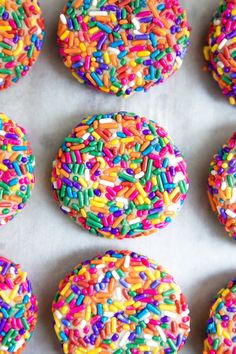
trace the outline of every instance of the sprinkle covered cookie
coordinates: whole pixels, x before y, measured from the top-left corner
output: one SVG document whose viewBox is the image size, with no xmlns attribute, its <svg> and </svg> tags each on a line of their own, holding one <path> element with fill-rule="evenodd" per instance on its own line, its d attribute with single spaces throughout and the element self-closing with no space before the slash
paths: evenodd
<svg viewBox="0 0 236 354">
<path fill-rule="evenodd" d="M 154 122 L 131 113 L 120 112 L 110 114 L 90 116 L 82 121 L 63 142 L 53 164 L 52 181 L 54 196 L 62 211 L 86 229 L 99 236 L 110 238 L 131 238 L 149 234 L 167 226 L 176 215 L 184 202 L 189 186 L 185 160 L 180 152 L 173 143 L 166 131 Z"/>
<path fill-rule="evenodd" d="M 25 76 L 36 61 L 41 51 L 45 34 L 44 20 L 42 16 L 40 5 L 37 0 L 1 0 L 0 3 L 0 90 L 6 89 L 11 85 L 17 83 L 21 78 Z"/>
<path fill-rule="evenodd" d="M 27 273 L 22 271 L 20 265 L 14 263 L 0 256 L 0 314 L 1 312 L 0 321 L 0 354 L 9 354 L 13 353 L 20 354 L 25 348 L 26 344 L 30 339 L 35 328 L 38 315 L 38 305 L 36 297 L 33 293 L 31 284 L 27 276 Z"/>
<path fill-rule="evenodd" d="M 227 287 L 220 290 L 214 299 L 211 306 L 210 311 L 209 319 L 207 323 L 206 334 L 206 338 L 204 342 L 204 347 L 203 354 L 216 354 L 221 353 L 234 354 L 236 351 L 236 329 L 235 331 L 236 323 L 236 280 L 234 279 L 228 283 Z"/>
<path fill-rule="evenodd" d="M 236 41 L 235 43 L 236 35 L 236 0 L 222 0 L 220 5 L 213 18 L 211 23 L 207 41 L 207 44 L 204 49 L 204 56 L 208 63 L 208 70 L 212 73 L 213 77 L 217 82 L 223 93 L 229 100 L 232 105 L 236 105 Z"/>
<path fill-rule="evenodd" d="M 5 224 L 14 218 L 20 211 L 24 209 L 26 203 L 30 197 L 32 189 L 34 188 L 35 182 L 34 165 L 35 167 L 35 159 L 32 153 L 25 130 L 9 118 L 4 114 L 0 112 L 0 226 Z"/>
<path fill-rule="evenodd" d="M 218 216 L 220 223 L 224 225 L 226 231 L 230 237 L 236 239 L 236 131 L 224 146 L 218 150 L 218 154 L 215 155 L 212 162 L 211 162 L 208 180 L 208 194 L 212 209 Z"/>
<path fill-rule="evenodd" d="M 88 353 L 113 353 L 117 354 L 128 353 L 136 354 L 141 353 L 178 353 L 184 346 L 190 330 L 190 320 L 188 307 L 185 297 L 171 275 L 161 266 L 154 261 L 148 258 L 129 251 L 109 251 L 104 255 L 78 264 L 71 273 L 60 283 L 58 292 L 55 297 L 52 308 L 55 324 L 55 331 L 62 345 L 65 354 Z"/>
<path fill-rule="evenodd" d="M 60 52 L 65 64 L 72 72 L 73 76 L 81 82 L 104 92 L 126 97 L 135 92 L 146 91 L 153 86 L 163 82 L 180 68 L 189 43 L 190 30 L 187 20 L 186 11 L 180 7 L 178 0 L 138 0 L 134 1 L 126 0 L 71 0 L 65 6 L 60 16 L 58 28 L 58 41 Z"/>
</svg>

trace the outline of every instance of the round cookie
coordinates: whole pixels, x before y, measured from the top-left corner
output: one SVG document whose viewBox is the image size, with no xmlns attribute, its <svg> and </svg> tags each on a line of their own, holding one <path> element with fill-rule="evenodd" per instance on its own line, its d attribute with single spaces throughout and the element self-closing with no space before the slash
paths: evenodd
<svg viewBox="0 0 236 354">
<path fill-rule="evenodd" d="M 207 44 L 204 48 L 204 54 L 205 58 L 208 63 L 208 70 L 212 73 L 213 77 L 217 82 L 222 92 L 229 100 L 232 105 L 236 105 L 236 56 L 235 52 L 236 44 L 235 46 L 236 30 L 236 0 L 225 0 L 220 2 L 220 5 L 213 18 L 211 23 L 207 40 Z"/>
<path fill-rule="evenodd" d="M 52 308 L 55 324 L 55 331 L 62 345 L 65 354 L 86 353 L 114 353 L 118 354 L 127 353 L 154 353 L 158 354 L 167 353 L 178 353 L 184 346 L 190 330 L 190 320 L 188 307 L 185 297 L 171 275 L 161 266 L 154 261 L 144 256 L 128 251 L 109 251 L 104 255 L 78 264 L 70 274 L 60 283 L 58 292 L 55 297 Z"/>
<path fill-rule="evenodd" d="M 163 82 L 180 68 L 189 43 L 190 28 L 187 22 L 186 11 L 180 7 L 178 0 L 148 0 L 143 1 L 117 0 L 113 1 L 107 0 L 70 0 L 65 6 L 60 16 L 58 28 L 58 44 L 60 48 L 60 54 L 66 66 L 72 71 L 72 75 L 81 82 L 104 92 L 121 96 L 127 96 L 139 91 L 146 91 L 153 86 Z"/>
<path fill-rule="evenodd" d="M 203 354 L 214 354 L 221 353 L 234 354 L 236 350 L 236 307 L 236 278 L 228 283 L 227 287 L 220 290 L 214 299 L 211 305 L 209 319 L 207 323 L 206 332 L 206 336 L 204 344 Z"/>
<path fill-rule="evenodd" d="M 221 224 L 223 224 L 228 235 L 236 240 L 236 131 L 224 146 L 223 146 L 214 157 L 210 165 L 210 168 L 208 180 L 208 194 L 212 210 L 216 213 Z"/>
<path fill-rule="evenodd" d="M 35 182 L 34 165 L 35 167 L 35 159 L 32 153 L 25 130 L 9 118 L 4 114 L 0 112 L 0 226 L 5 224 L 14 218 L 14 216 L 24 209 L 26 203 L 30 197 L 32 189 L 34 188 Z"/>
<path fill-rule="evenodd" d="M 29 70 L 36 61 L 42 48 L 45 33 L 44 20 L 42 16 L 39 2 L 36 0 L 2 0 L 0 3 L 0 90 L 6 89 L 11 85 L 16 83 L 27 74 Z"/>
<path fill-rule="evenodd" d="M 103 115 L 94 115 L 83 120 L 64 141 L 53 164 L 52 181 L 55 199 L 59 202 L 61 210 L 86 229 L 99 236 L 110 238 L 131 238 L 150 234 L 168 225 L 175 216 L 185 200 L 189 185 L 185 161 L 165 130 L 152 121 L 134 114 L 125 112 L 119 112 Z"/>
<path fill-rule="evenodd" d="M 33 293 L 31 284 L 26 272 L 23 272 L 20 265 L 14 263 L 7 259 L 0 257 L 0 314 L 1 312 L 0 321 L 0 353 L 7 354 L 15 353 L 20 354 L 25 348 L 27 343 L 31 337 L 36 325 L 38 314 L 38 305 L 36 297 Z"/>
</svg>

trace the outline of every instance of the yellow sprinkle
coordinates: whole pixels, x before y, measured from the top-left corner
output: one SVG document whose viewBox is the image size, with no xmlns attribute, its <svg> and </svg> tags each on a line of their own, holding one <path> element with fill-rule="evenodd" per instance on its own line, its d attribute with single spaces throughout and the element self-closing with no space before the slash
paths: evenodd
<svg viewBox="0 0 236 354">
<path fill-rule="evenodd" d="M 85 82 L 80 78 L 76 72 L 72 72 L 72 75 L 81 83 Z"/>
<path fill-rule="evenodd" d="M 91 316 L 91 307 L 89 304 L 86 308 L 85 316 L 85 320 L 88 321 L 90 320 Z"/>
<path fill-rule="evenodd" d="M 164 191 L 163 195 L 164 201 L 167 206 L 171 204 L 170 201 L 169 196 L 167 192 L 168 191 Z"/>
<path fill-rule="evenodd" d="M 68 37 L 70 32 L 67 30 L 65 30 L 65 31 L 60 37 L 61 40 L 64 40 Z"/>
<path fill-rule="evenodd" d="M 87 352 L 90 354 L 96 354 L 101 352 L 102 350 L 102 348 L 96 348 Z"/>
<path fill-rule="evenodd" d="M 0 163 L 0 170 L 5 171 L 9 170 L 8 169 L 7 166 L 3 165 L 5 164 Z"/>
<path fill-rule="evenodd" d="M 13 53 L 14 56 L 18 56 L 22 51 L 23 49 L 24 43 L 21 39 L 18 43 L 17 47 Z"/>
<path fill-rule="evenodd" d="M 96 139 L 96 140 L 100 140 L 102 138 L 95 132 L 92 133 L 93 137 L 97 138 Z"/>
<path fill-rule="evenodd" d="M 2 32 L 7 31 L 11 31 L 12 30 L 11 26 L 0 26 L 0 31 L 4 31 Z"/>
<path fill-rule="evenodd" d="M 115 139 L 111 141 L 111 144 L 114 145 L 118 145 L 119 144 L 119 140 L 117 139 Z"/>
<path fill-rule="evenodd" d="M 121 142 L 125 143 L 129 143 L 134 141 L 134 137 L 130 137 L 126 138 L 123 138 L 122 137 Z"/>
<path fill-rule="evenodd" d="M 62 289 L 60 293 L 61 293 L 62 296 L 64 296 L 69 289 L 71 285 L 70 283 L 67 283 L 63 289 Z"/>
<path fill-rule="evenodd" d="M 153 273 L 148 269 L 145 271 L 145 273 L 148 277 L 150 279 L 153 281 L 155 280 L 155 277 Z"/>
<path fill-rule="evenodd" d="M 142 351 L 150 351 L 150 347 L 146 345 L 143 345 L 138 348 Z"/>
<path fill-rule="evenodd" d="M 226 190 L 226 197 L 228 200 L 231 199 L 232 195 L 232 189 L 229 187 L 227 187 Z"/>
<path fill-rule="evenodd" d="M 10 298 L 4 293 L 6 292 L 0 291 L 0 295 L 3 299 L 5 303 L 6 302 L 8 305 L 11 301 Z"/>
<path fill-rule="evenodd" d="M 65 354 L 69 354 L 69 348 L 68 350 L 69 346 L 68 348 L 68 343 L 64 343 L 63 345 L 63 349 Z"/>
<path fill-rule="evenodd" d="M 16 285 L 12 291 L 10 295 L 10 299 L 13 300 L 17 294 L 17 293 L 19 289 L 19 285 Z"/>
<path fill-rule="evenodd" d="M 142 186 L 139 182 L 136 182 L 135 185 L 136 188 L 139 192 L 144 198 L 148 195 L 147 194 L 144 190 Z"/>
<path fill-rule="evenodd" d="M 102 207 L 102 209 L 105 205 L 105 203 L 100 203 L 93 200 L 91 200 L 90 204 L 97 207 Z"/>
<path fill-rule="evenodd" d="M 87 217 L 87 213 L 86 212 L 82 207 L 81 211 L 80 209 L 82 217 L 86 218 Z"/>
<path fill-rule="evenodd" d="M 225 338 L 230 339 L 230 335 L 228 331 L 224 330 L 223 332 L 222 330 L 222 334 Z"/>
<path fill-rule="evenodd" d="M 161 304 L 160 303 L 159 308 L 161 311 L 166 311 L 175 312 L 176 310 L 176 306 L 174 305 Z"/>
<path fill-rule="evenodd" d="M 138 203 L 141 205 L 145 204 L 144 203 L 144 198 L 140 195 L 138 195 L 136 199 L 137 201 L 138 199 Z"/>
<path fill-rule="evenodd" d="M 103 55 L 105 63 L 108 64 L 110 64 L 110 57 L 108 53 L 109 52 L 104 52 L 104 55 Z"/>
<path fill-rule="evenodd" d="M 146 267 L 144 266 L 134 266 L 134 270 L 137 272 L 141 272 L 146 270 Z"/>
<path fill-rule="evenodd" d="M 229 101 L 231 105 L 235 105 L 236 103 L 236 102 L 235 98 L 231 96 L 229 99 Z"/>
<path fill-rule="evenodd" d="M 89 30 L 89 32 L 90 34 L 94 34 L 100 31 L 100 30 L 97 26 L 92 28 Z"/>
<path fill-rule="evenodd" d="M 156 176 L 153 176 L 151 179 L 153 186 L 156 186 L 157 184 L 157 180 Z"/>
<path fill-rule="evenodd" d="M 117 92 L 118 92 L 119 88 L 114 86 L 113 84 L 110 88 L 112 91 Z"/>
<path fill-rule="evenodd" d="M 138 289 L 142 288 L 142 284 L 140 283 L 136 284 L 135 284 L 131 286 L 131 290 L 134 291 Z"/>
<path fill-rule="evenodd" d="M 220 324 L 217 324 L 217 332 L 218 336 L 221 336 L 222 334 L 222 328 Z"/>
<path fill-rule="evenodd" d="M 110 16 L 111 22 L 115 23 L 116 21 L 117 23 L 117 16 L 116 18 L 115 14 L 111 13 Z"/>
<path fill-rule="evenodd" d="M 80 49 L 84 52 L 86 52 L 86 47 L 84 43 L 80 43 L 79 45 Z"/>
<path fill-rule="evenodd" d="M 116 333 L 117 324 L 117 320 L 114 316 L 111 320 L 111 329 L 112 333 Z"/>
<path fill-rule="evenodd" d="M 90 19 L 90 15 L 89 17 L 88 15 L 84 17 L 83 21 L 86 23 L 88 23 Z"/>
<path fill-rule="evenodd" d="M 143 305 L 142 304 L 140 301 L 138 301 L 134 303 L 133 306 L 133 307 L 138 308 Z"/>
<path fill-rule="evenodd" d="M 145 50 L 147 51 L 140 51 L 137 53 L 138 57 L 143 57 L 147 56 L 148 57 L 151 53 L 152 52 Z"/>
</svg>

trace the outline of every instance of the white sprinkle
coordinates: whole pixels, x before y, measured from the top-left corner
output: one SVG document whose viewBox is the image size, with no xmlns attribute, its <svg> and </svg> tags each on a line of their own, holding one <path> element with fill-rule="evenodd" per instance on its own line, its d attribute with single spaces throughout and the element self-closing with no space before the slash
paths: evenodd
<svg viewBox="0 0 236 354">
<path fill-rule="evenodd" d="M 226 190 L 227 186 L 226 182 L 222 182 L 221 188 L 222 190 Z"/>
<path fill-rule="evenodd" d="M 40 35 L 42 32 L 41 28 L 39 27 L 37 31 L 37 35 Z"/>
<path fill-rule="evenodd" d="M 85 133 L 83 137 L 82 135 L 82 139 L 84 140 L 87 140 L 89 138 L 90 134 L 91 133 L 86 133 L 86 135 Z"/>
<path fill-rule="evenodd" d="M 104 275 L 102 273 L 98 278 L 98 283 L 101 283 L 104 277 Z"/>
<path fill-rule="evenodd" d="M 178 314 L 177 314 L 173 312 L 167 311 L 163 311 L 163 315 L 167 316 L 171 318 L 175 318 L 174 319 L 178 317 Z"/>
<path fill-rule="evenodd" d="M 80 323 L 80 328 L 83 329 L 84 329 L 87 323 L 86 320 L 82 320 Z"/>
<path fill-rule="evenodd" d="M 130 256 L 128 255 L 125 257 L 124 266 L 127 270 L 128 269 L 130 265 Z"/>
<path fill-rule="evenodd" d="M 222 22 L 218 19 L 216 19 L 212 22 L 214 22 L 214 25 L 220 25 L 221 23 Z"/>
<path fill-rule="evenodd" d="M 229 209 L 227 209 L 226 212 L 227 215 L 233 218 L 235 218 L 236 217 L 236 213 L 235 213 Z"/>
<path fill-rule="evenodd" d="M 131 81 L 129 84 L 130 87 L 133 87 L 135 85 L 135 81 Z"/>
<path fill-rule="evenodd" d="M 85 169 L 84 176 L 85 180 L 88 181 L 90 180 L 90 173 L 89 169 Z"/>
<path fill-rule="evenodd" d="M 108 12 L 106 11 L 89 11 L 89 16 L 93 17 L 98 16 L 107 16 L 108 14 Z"/>
<path fill-rule="evenodd" d="M 110 318 L 114 316 L 114 313 L 112 312 L 104 312 L 104 316 Z"/>
<path fill-rule="evenodd" d="M 100 184 L 105 185 L 110 187 L 114 187 L 114 183 L 109 181 L 104 180 L 100 180 Z"/>
<path fill-rule="evenodd" d="M 217 175 L 217 171 L 213 170 L 211 172 L 212 175 Z"/>
<path fill-rule="evenodd" d="M 138 179 L 142 178 L 144 176 L 144 172 L 142 171 L 134 176 L 136 177 L 134 178 Z"/>
<path fill-rule="evenodd" d="M 53 186 L 56 190 L 57 188 L 57 181 L 53 182 Z"/>
<path fill-rule="evenodd" d="M 158 342 L 151 340 L 149 341 L 147 341 L 147 345 L 151 347 L 158 347 Z"/>
<path fill-rule="evenodd" d="M 112 272 L 113 277 L 117 280 L 121 279 L 120 278 L 116 271 L 114 269 Z"/>
<path fill-rule="evenodd" d="M 116 200 L 118 203 L 128 204 L 129 202 L 129 200 L 125 198 L 119 197 L 117 197 Z"/>
<path fill-rule="evenodd" d="M 143 76 L 141 72 L 139 70 L 136 74 L 137 77 L 141 78 Z"/>
<path fill-rule="evenodd" d="M 64 14 L 61 14 L 60 17 L 61 22 L 65 25 L 67 24 L 67 20 Z"/>
<path fill-rule="evenodd" d="M 57 318 L 60 319 L 63 317 L 61 313 L 57 310 L 56 309 L 55 313 L 54 313 Z"/>
<path fill-rule="evenodd" d="M 120 50 L 116 48 L 110 47 L 108 47 L 108 52 L 110 52 L 110 53 L 118 55 L 120 52 Z"/>
<path fill-rule="evenodd" d="M 22 339 L 20 340 L 19 340 L 15 346 L 14 350 L 15 352 L 19 350 L 17 349 L 19 349 L 23 346 L 24 342 L 24 340 Z"/>
<path fill-rule="evenodd" d="M 142 220 L 140 218 L 136 218 L 134 219 L 129 221 L 129 224 L 132 225 L 136 223 L 138 223 Z"/>
<path fill-rule="evenodd" d="M 169 205 L 167 208 L 167 211 L 177 211 L 179 208 L 178 204 L 171 204 L 173 205 Z"/>
<path fill-rule="evenodd" d="M 5 136 L 6 134 L 6 132 L 2 130 L 0 130 L 0 136 Z"/>
<path fill-rule="evenodd" d="M 176 59 L 177 67 L 180 68 L 181 67 L 183 62 L 181 58 L 177 56 Z"/>
<path fill-rule="evenodd" d="M 224 64 L 223 62 L 219 61 L 217 62 L 217 66 L 223 69 L 225 65 Z"/>
<path fill-rule="evenodd" d="M 92 3 L 92 4 L 95 8 L 97 5 L 97 0 L 93 0 Z"/>
<path fill-rule="evenodd" d="M 67 212 L 70 212 L 72 210 L 68 207 L 63 205 L 61 208 L 63 210 Z"/>
<path fill-rule="evenodd" d="M 126 332 L 122 338 L 121 339 L 119 343 L 119 347 L 124 347 L 126 344 L 128 340 L 130 333 L 131 332 Z"/>
<path fill-rule="evenodd" d="M 142 33 L 135 29 L 133 32 L 134 34 L 138 35 L 142 34 Z"/>
<path fill-rule="evenodd" d="M 117 287 L 115 292 L 116 294 L 117 301 L 118 299 L 119 301 L 122 300 L 122 292 L 120 287 Z"/>
<path fill-rule="evenodd" d="M 0 349 L 2 351 L 6 351 L 4 352 L 8 351 L 8 348 L 5 346 L 1 346 Z"/>
<path fill-rule="evenodd" d="M 135 27 L 137 31 L 138 30 L 139 30 L 141 26 L 139 20 L 138 22 L 137 18 L 133 18 L 131 21 Z"/>
<path fill-rule="evenodd" d="M 150 339 L 148 340 L 152 339 L 152 335 L 150 334 L 144 334 L 144 338 L 146 339 Z"/>
<path fill-rule="evenodd" d="M 166 342 L 167 340 L 166 336 L 164 332 L 161 327 L 157 326 L 158 331 L 160 336 L 162 340 L 162 341 Z"/>
<path fill-rule="evenodd" d="M 112 119 L 110 118 L 106 118 L 99 120 L 100 125 L 101 124 L 112 123 L 116 122 Z"/>
<path fill-rule="evenodd" d="M 15 274 L 15 270 L 14 267 L 10 267 L 10 272 L 13 276 Z"/>
<path fill-rule="evenodd" d="M 103 264 L 99 264 L 95 267 L 98 269 L 101 269 L 105 267 L 107 265 Z"/>
<path fill-rule="evenodd" d="M 226 45 L 227 41 L 227 40 L 225 37 L 221 42 L 218 47 L 218 50 L 220 50 Z"/>
<path fill-rule="evenodd" d="M 230 203 L 235 203 L 236 199 L 236 188 L 233 188 L 232 195 L 231 200 L 230 198 Z"/>
</svg>

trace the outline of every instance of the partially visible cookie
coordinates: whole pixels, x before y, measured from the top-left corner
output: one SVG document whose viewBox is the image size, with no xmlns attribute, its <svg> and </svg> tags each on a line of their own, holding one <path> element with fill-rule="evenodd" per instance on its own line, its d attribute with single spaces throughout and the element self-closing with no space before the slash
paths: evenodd
<svg viewBox="0 0 236 354">
<path fill-rule="evenodd" d="M 231 280 L 226 287 L 220 290 L 214 299 L 211 305 L 209 319 L 207 323 L 206 334 L 206 338 L 204 342 L 204 347 L 203 354 L 216 354 L 221 353 L 234 354 L 236 349 L 236 279 Z"/>
<path fill-rule="evenodd" d="M 228 235 L 234 239 L 236 239 L 236 132 L 234 132 L 232 136 L 227 143 L 222 146 L 214 157 L 210 165 L 209 175 L 208 180 L 208 195 L 212 209 L 216 213 L 221 224 L 223 224 Z"/>
<path fill-rule="evenodd" d="M 38 315 L 38 305 L 36 297 L 33 293 L 31 284 L 26 272 L 21 269 L 20 265 L 14 263 L 7 259 L 0 257 L 0 335 L 0 353 L 9 354 L 15 353 L 20 354 L 25 348 L 26 344 L 30 339 L 35 328 Z"/>
<path fill-rule="evenodd" d="M 204 54 L 205 58 L 208 63 L 208 68 L 217 82 L 222 92 L 228 99 L 232 105 L 236 105 L 236 46 L 235 42 L 236 36 L 236 0 L 222 0 L 218 9 L 212 19 L 207 40 L 207 44 L 204 48 Z"/>
<path fill-rule="evenodd" d="M 23 210 L 27 202 L 31 195 L 31 192 L 35 184 L 35 175 L 34 170 L 35 162 L 35 158 L 32 152 L 26 133 L 26 131 L 15 122 L 2 113 L 0 113 L 0 226 L 4 225 L 15 217 L 19 212 Z"/>
<path fill-rule="evenodd" d="M 147 257 L 128 251 L 109 251 L 103 256 L 99 256 L 78 264 L 66 278 L 60 282 L 59 289 L 55 297 L 52 307 L 55 324 L 55 331 L 65 354 L 90 353 L 111 353 L 120 354 L 129 352 L 134 354 L 139 353 L 178 353 L 185 345 L 190 329 L 190 320 L 187 302 L 180 288 L 175 282 L 172 276 L 160 265 Z"/>
</svg>

